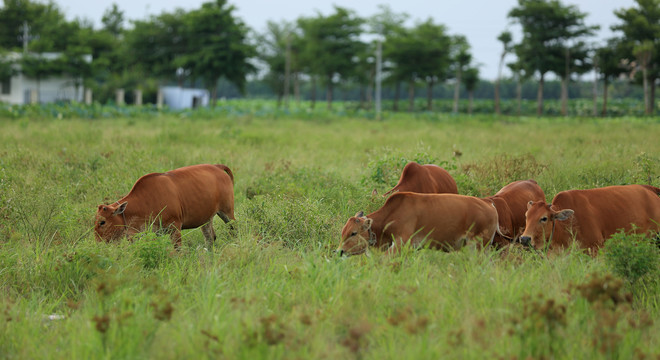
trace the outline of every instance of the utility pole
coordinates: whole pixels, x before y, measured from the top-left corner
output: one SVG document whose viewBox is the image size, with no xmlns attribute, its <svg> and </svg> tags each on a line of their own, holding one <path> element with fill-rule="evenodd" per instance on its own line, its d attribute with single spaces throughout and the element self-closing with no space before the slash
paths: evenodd
<svg viewBox="0 0 660 360">
<path fill-rule="evenodd" d="M 382 62 L 382 44 L 381 39 L 377 40 L 376 56 L 376 60 L 375 93 L 375 105 L 376 119 L 381 121 L 381 84 Z"/>
<path fill-rule="evenodd" d="M 287 36 L 286 42 L 285 65 L 284 91 L 284 97 L 285 109 L 289 109 L 289 89 L 291 61 L 291 35 L 290 32 Z"/>
<path fill-rule="evenodd" d="M 22 33 L 23 51 L 25 53 L 27 53 L 28 49 L 29 35 L 29 29 L 27 21 L 24 21 L 22 27 L 23 35 Z"/>
</svg>

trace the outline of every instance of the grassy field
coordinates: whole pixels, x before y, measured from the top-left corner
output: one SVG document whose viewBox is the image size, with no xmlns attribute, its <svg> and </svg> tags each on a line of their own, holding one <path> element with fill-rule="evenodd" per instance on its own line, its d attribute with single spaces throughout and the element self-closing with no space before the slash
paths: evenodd
<svg viewBox="0 0 660 360">
<path fill-rule="evenodd" d="M 382 193 L 394 185 L 404 164 L 411 160 L 442 165 L 456 178 L 460 194 L 489 196 L 511 181 L 535 178 L 550 199 L 561 190 L 633 183 L 660 185 L 660 124 L 656 118 L 528 118 L 428 115 L 391 115 L 382 122 L 363 118 L 236 116 L 201 118 L 166 115 L 141 118 L 76 119 L 14 118 L 0 121 L 0 358 L 80 359 L 101 358 L 224 358 L 313 359 L 362 358 L 385 359 L 426 358 L 473 359 L 496 358 L 624 359 L 660 356 L 660 292 L 657 248 L 622 235 L 596 259 L 575 251 L 545 256 L 515 249 L 500 252 L 469 247 L 457 252 L 405 251 L 392 259 L 375 250 L 368 255 L 341 259 L 334 254 L 345 219 L 362 210 L 367 213 L 380 207 L 385 200 L 371 195 L 373 188 Z M 224 163 L 235 172 L 236 230 L 234 235 L 216 218 L 217 242 L 208 250 L 200 230 L 184 231 L 182 250 L 175 253 L 168 237 L 149 232 L 139 235 L 134 243 L 97 244 L 90 231 L 97 204 L 114 201 L 128 192 L 138 176 L 198 163 Z"/>
</svg>

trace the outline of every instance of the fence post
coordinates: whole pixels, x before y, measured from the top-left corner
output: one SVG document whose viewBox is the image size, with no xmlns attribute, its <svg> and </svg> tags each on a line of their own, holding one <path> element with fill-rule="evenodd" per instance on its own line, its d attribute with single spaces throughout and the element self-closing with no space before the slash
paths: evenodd
<svg viewBox="0 0 660 360">
<path fill-rule="evenodd" d="M 37 104 L 39 101 L 38 95 L 38 91 L 35 89 L 31 89 L 30 92 L 30 104 Z"/>
<path fill-rule="evenodd" d="M 92 103 L 92 91 L 90 88 L 86 88 L 84 94 L 84 101 L 86 105 L 91 105 Z"/>
<path fill-rule="evenodd" d="M 116 105 L 120 106 L 124 105 L 124 89 L 122 88 L 116 90 Z"/>
<path fill-rule="evenodd" d="M 163 107 L 164 98 L 162 89 L 159 88 L 157 94 L 157 108 L 160 109 Z"/>
<path fill-rule="evenodd" d="M 135 92 L 135 100 L 134 105 L 139 106 L 143 105 L 142 104 L 143 93 L 141 89 L 136 89 Z"/>
</svg>

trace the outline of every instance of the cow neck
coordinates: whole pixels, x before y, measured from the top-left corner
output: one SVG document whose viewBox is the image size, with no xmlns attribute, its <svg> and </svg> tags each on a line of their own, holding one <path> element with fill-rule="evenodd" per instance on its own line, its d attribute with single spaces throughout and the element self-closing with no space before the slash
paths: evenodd
<svg viewBox="0 0 660 360">
<path fill-rule="evenodd" d="M 382 221 L 386 218 L 378 211 L 377 211 L 366 216 L 372 220 L 372 226 L 368 229 L 369 239 L 369 245 L 372 246 L 378 246 L 378 247 L 382 246 L 381 242 L 383 238 L 383 234 L 385 225 Z"/>
<path fill-rule="evenodd" d="M 555 233 L 556 219 L 553 219 L 551 232 L 550 235 L 549 239 L 545 247 L 544 251 L 548 252 L 547 251 L 550 247 L 551 246 L 554 234 Z"/>
</svg>

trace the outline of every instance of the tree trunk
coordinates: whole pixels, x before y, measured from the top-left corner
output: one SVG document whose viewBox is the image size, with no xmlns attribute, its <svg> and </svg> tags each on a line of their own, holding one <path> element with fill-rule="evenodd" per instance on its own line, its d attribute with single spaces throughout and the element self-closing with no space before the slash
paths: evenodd
<svg viewBox="0 0 660 360">
<path fill-rule="evenodd" d="M 504 58 L 506 54 L 507 53 L 503 53 L 501 56 L 500 61 L 498 67 L 498 71 L 497 78 L 495 82 L 494 92 L 495 108 L 495 112 L 497 115 L 501 115 L 500 100 L 500 85 L 502 69 Z"/>
<path fill-rule="evenodd" d="M 595 76 L 594 74 L 593 91 L 593 115 L 594 117 L 598 116 L 598 106 L 597 102 L 598 96 L 598 72 L 594 70 Z"/>
<path fill-rule="evenodd" d="M 401 88 L 401 82 L 397 81 L 395 85 L 395 91 L 393 105 L 393 111 L 398 112 L 399 110 L 399 103 Z"/>
<path fill-rule="evenodd" d="M 470 90 L 468 94 L 468 114 L 471 115 L 472 115 L 473 109 L 473 99 L 474 91 L 472 90 Z"/>
<path fill-rule="evenodd" d="M 216 107 L 217 103 L 218 85 L 219 79 L 216 79 L 216 81 L 214 81 L 211 90 L 211 105 L 213 108 Z"/>
<path fill-rule="evenodd" d="M 603 96 L 603 104 L 602 109 L 601 116 L 605 117 L 607 115 L 607 111 L 608 91 L 608 78 L 606 77 L 604 77 Z"/>
<path fill-rule="evenodd" d="M 429 79 L 431 80 L 427 81 L 427 111 L 432 111 L 432 107 L 433 87 L 434 83 L 433 79 Z"/>
<path fill-rule="evenodd" d="M 367 95 L 367 91 L 365 91 L 365 87 L 364 86 L 360 86 L 359 89 L 359 108 L 361 109 L 365 108 L 366 97 Z"/>
<path fill-rule="evenodd" d="M 543 113 L 543 97 L 544 77 L 544 73 L 541 73 L 538 87 L 537 96 L 537 116 L 541 116 Z"/>
<path fill-rule="evenodd" d="M 567 116 L 567 110 L 568 88 L 568 83 L 570 79 L 570 70 L 569 66 L 570 58 L 570 52 L 567 46 L 565 50 L 565 70 L 564 75 L 561 80 L 561 116 Z"/>
<path fill-rule="evenodd" d="M 568 80 L 566 77 L 562 77 L 561 80 L 561 115 L 563 116 L 567 116 L 567 109 L 568 87 Z"/>
<path fill-rule="evenodd" d="M 414 80 L 410 80 L 409 83 L 408 91 L 409 105 L 409 112 L 413 112 L 414 111 L 414 107 L 415 87 L 415 82 Z"/>
<path fill-rule="evenodd" d="M 452 113 L 457 113 L 458 111 L 458 107 L 459 95 L 461 79 L 461 71 L 460 66 L 457 71 L 456 77 L 456 81 L 454 89 L 454 96 L 453 109 Z"/>
<path fill-rule="evenodd" d="M 655 82 L 656 79 L 654 75 L 649 84 L 650 89 L 649 108 L 649 113 L 650 115 L 654 115 L 655 111 L 655 93 L 656 89 Z"/>
<path fill-rule="evenodd" d="M 522 81 L 520 76 L 518 74 L 516 82 L 516 90 L 517 110 L 517 115 L 519 116 L 521 115 L 522 85 Z"/>
<path fill-rule="evenodd" d="M 312 76 L 311 89 L 311 108 L 314 109 L 316 100 L 316 76 Z"/>
<path fill-rule="evenodd" d="M 643 69 L 643 86 L 644 100 L 645 114 L 648 115 L 650 114 L 649 107 L 649 92 L 648 81 L 647 70 L 645 66 Z"/>
<path fill-rule="evenodd" d="M 300 93 L 300 88 L 299 73 L 297 72 L 295 73 L 294 74 L 294 96 L 296 99 L 297 104 L 300 105 L 301 98 Z"/>
<path fill-rule="evenodd" d="M 331 110 L 332 106 L 333 94 L 333 87 L 332 76 L 329 76 L 328 78 L 327 91 L 326 95 L 327 105 L 327 109 L 330 110 Z"/>
</svg>

